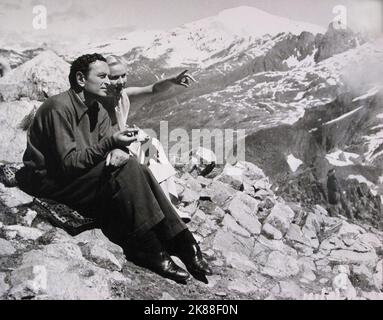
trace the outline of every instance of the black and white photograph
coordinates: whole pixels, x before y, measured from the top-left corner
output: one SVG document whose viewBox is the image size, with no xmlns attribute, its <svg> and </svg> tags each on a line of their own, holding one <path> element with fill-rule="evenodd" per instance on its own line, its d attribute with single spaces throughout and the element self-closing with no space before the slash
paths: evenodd
<svg viewBox="0 0 383 320">
<path fill-rule="evenodd" d="M 240 301 L 289 300 L 383 300 L 383 0 L 82 0 L 0 0 L 0 300 L 148 301 L 138 311 L 143 316 L 191 317 L 205 315 L 226 316 L 239 314 Z"/>
</svg>

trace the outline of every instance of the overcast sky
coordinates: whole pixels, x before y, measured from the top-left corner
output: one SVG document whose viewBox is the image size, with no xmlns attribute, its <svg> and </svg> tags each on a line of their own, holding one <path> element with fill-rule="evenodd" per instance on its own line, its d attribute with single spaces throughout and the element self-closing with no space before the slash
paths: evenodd
<svg viewBox="0 0 383 320">
<path fill-rule="evenodd" d="M 34 5 L 42 4 L 46 5 L 48 16 L 48 27 L 46 32 L 63 37 L 73 35 L 74 31 L 79 34 L 95 30 L 112 29 L 118 32 L 124 30 L 128 31 L 136 29 L 169 29 L 193 21 L 214 15 L 225 9 L 244 5 L 256 7 L 272 14 L 320 25 L 326 27 L 334 17 L 333 9 L 337 4 L 345 5 L 348 10 L 348 19 L 350 25 L 364 28 L 372 26 L 376 29 L 382 25 L 382 0 L 247 0 L 107 0 L 0 0 L 0 30 L 1 34 L 17 32 L 33 32 L 32 23 L 33 16 L 32 9 Z"/>
</svg>

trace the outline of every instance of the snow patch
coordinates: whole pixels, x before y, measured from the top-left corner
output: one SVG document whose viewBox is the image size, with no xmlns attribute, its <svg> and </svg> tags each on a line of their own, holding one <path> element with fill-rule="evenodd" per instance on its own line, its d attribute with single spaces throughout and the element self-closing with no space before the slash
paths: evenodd
<svg viewBox="0 0 383 320">
<path fill-rule="evenodd" d="M 293 154 L 289 154 L 286 159 L 289 165 L 292 172 L 296 172 L 296 171 L 302 163 L 304 162 L 299 159 L 295 157 L 294 156 Z"/>
<path fill-rule="evenodd" d="M 382 151 L 378 153 L 375 153 L 375 150 L 380 147 L 383 143 L 383 130 L 380 130 L 380 131 L 373 135 L 366 136 L 362 137 L 365 139 L 368 150 L 365 155 L 366 159 L 366 160 L 371 161 L 382 154 Z"/>
<path fill-rule="evenodd" d="M 331 124 L 337 122 L 350 116 L 358 111 L 364 107 L 365 106 L 360 106 L 362 107 L 359 107 L 337 118 L 327 122 L 322 125 L 324 125 Z"/>
<path fill-rule="evenodd" d="M 352 159 L 356 160 L 359 156 L 360 155 L 354 153 L 344 152 L 341 150 L 337 150 L 333 152 L 328 154 L 324 157 L 328 160 L 331 165 L 338 166 L 347 166 L 355 164 L 352 160 Z"/>
<path fill-rule="evenodd" d="M 284 61 L 287 65 L 290 68 L 294 67 L 299 64 L 299 60 L 294 56 L 290 56 L 289 58 Z"/>
<path fill-rule="evenodd" d="M 379 92 L 381 88 L 380 88 L 376 86 L 375 86 L 369 90 L 366 94 L 353 99 L 352 101 L 354 102 L 362 100 L 364 100 L 375 95 Z"/>
</svg>

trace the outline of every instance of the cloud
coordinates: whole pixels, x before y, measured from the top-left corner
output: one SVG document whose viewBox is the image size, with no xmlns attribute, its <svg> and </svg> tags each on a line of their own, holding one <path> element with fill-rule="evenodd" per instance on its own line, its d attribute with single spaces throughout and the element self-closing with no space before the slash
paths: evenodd
<svg viewBox="0 0 383 320">
<path fill-rule="evenodd" d="M 383 21 L 383 3 L 378 0 L 366 0 L 362 1 L 355 1 L 347 6 L 348 14 L 348 21 L 350 28 L 356 31 L 374 35 L 381 34 L 383 30 L 382 31 Z"/>
<path fill-rule="evenodd" d="M 107 3 L 102 0 L 64 1 L 54 0 L 20 0 L 13 2 L 9 0 L 0 0 L 0 12 L 4 13 L 0 20 L 0 39 L 3 44 L 11 46 L 18 43 L 29 43 L 34 42 L 38 44 L 45 42 L 49 44 L 53 42 L 57 43 L 78 44 L 86 42 L 98 42 L 112 39 L 136 29 L 127 20 L 121 6 L 124 2 L 113 0 Z M 32 24 L 34 18 L 33 9 L 34 5 L 42 5 L 46 6 L 47 12 L 47 30 L 34 30 Z"/>
<path fill-rule="evenodd" d="M 359 94 L 375 86 L 383 87 L 383 80 L 382 76 L 383 72 L 383 37 L 378 38 L 380 39 L 375 40 L 374 45 L 375 46 L 370 49 L 374 51 L 362 54 L 359 59 L 357 64 L 353 62 L 346 65 L 342 71 L 342 77 L 343 81 L 351 91 L 355 92 L 355 95 Z M 378 54 L 370 54 L 374 52 Z"/>
<path fill-rule="evenodd" d="M 1 8 L 0 14 L 4 14 L 6 12 L 4 11 L 13 10 L 17 10 L 21 8 L 20 4 L 19 4 L 12 2 L 4 1 L 6 2 L 2 1 L 0 3 L 0 10 Z"/>
</svg>

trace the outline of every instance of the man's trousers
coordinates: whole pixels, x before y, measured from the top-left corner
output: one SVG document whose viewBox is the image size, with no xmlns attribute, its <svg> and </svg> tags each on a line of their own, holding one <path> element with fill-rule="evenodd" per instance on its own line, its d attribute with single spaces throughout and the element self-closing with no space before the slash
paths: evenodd
<svg viewBox="0 0 383 320">
<path fill-rule="evenodd" d="M 76 178 L 68 184 L 62 184 L 46 177 L 34 184 L 32 195 L 54 200 L 67 205 L 76 210 L 84 216 L 95 219 L 102 230 L 110 240 L 122 246 L 132 240 L 136 240 L 161 222 L 161 239 L 169 240 L 187 228 L 163 192 L 160 186 L 148 168 L 144 165 L 139 164 L 135 158 L 131 157 L 126 164 L 119 168 L 107 167 L 103 161 L 83 175 Z"/>
</svg>

